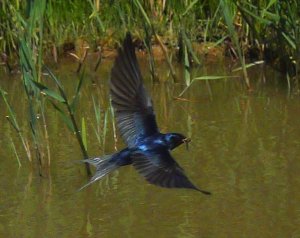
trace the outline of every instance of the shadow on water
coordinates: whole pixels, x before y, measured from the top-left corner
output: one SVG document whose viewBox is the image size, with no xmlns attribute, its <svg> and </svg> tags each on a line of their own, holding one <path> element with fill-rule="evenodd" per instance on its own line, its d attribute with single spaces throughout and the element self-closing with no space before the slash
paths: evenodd
<svg viewBox="0 0 300 238">
<path fill-rule="evenodd" d="M 238 79 L 231 79 L 206 82 L 196 82 L 184 95 L 185 100 L 174 100 L 184 89 L 184 84 L 149 84 L 150 75 L 146 77 L 146 86 L 152 95 L 159 125 L 163 132 L 172 131 L 181 132 L 192 138 L 189 151 L 182 147 L 175 150 L 174 155 L 195 184 L 213 192 L 211 198 L 192 191 L 163 189 L 148 184 L 130 167 L 120 169 L 99 182 L 78 193 L 77 189 L 86 182 L 85 167 L 72 162 L 81 159 L 80 150 L 74 136 L 70 133 L 57 114 L 49 107 L 46 112 L 51 152 L 51 166 L 42 178 L 30 165 L 14 132 L 5 120 L 4 104 L 0 100 L 0 159 L 0 194 L 0 237 L 201 237 L 300 237 L 300 192 L 299 159 L 300 111 L 299 96 L 294 95 L 280 83 L 283 77 L 272 70 L 249 69 L 249 75 L 255 91 L 248 93 Z M 115 144 L 110 115 L 108 125 L 105 146 L 99 144 L 94 131 L 95 119 L 91 94 L 99 101 L 103 111 L 109 108 L 107 84 L 111 62 L 101 68 L 98 73 L 88 72 L 80 100 L 79 115 L 86 118 L 89 155 L 99 155 L 114 152 Z M 15 78 L 1 78 L 1 85 L 8 93 L 9 99 L 22 123 L 21 127 L 26 128 L 27 110 L 22 85 L 17 75 Z M 67 61 L 56 70 L 63 82 L 68 92 L 74 89 L 75 67 Z M 220 65 L 202 68 L 196 75 L 224 75 L 227 69 Z M 23 166 L 19 168 L 8 137 L 14 139 Z M 168 72 L 162 65 L 158 74 L 167 76 Z M 120 150 L 123 146 L 122 142 L 119 138 L 115 146 Z"/>
</svg>

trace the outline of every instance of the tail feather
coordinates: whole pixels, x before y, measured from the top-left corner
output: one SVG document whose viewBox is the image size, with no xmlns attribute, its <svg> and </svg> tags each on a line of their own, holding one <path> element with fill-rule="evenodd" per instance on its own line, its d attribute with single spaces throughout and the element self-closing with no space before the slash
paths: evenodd
<svg viewBox="0 0 300 238">
<path fill-rule="evenodd" d="M 110 159 L 111 159 L 112 155 L 104 155 L 103 157 L 99 158 L 99 157 L 87 159 L 81 160 L 81 162 L 86 163 L 88 163 L 92 165 L 97 168 L 97 167 L 106 162 Z"/>
<path fill-rule="evenodd" d="M 88 183 L 81 187 L 78 191 L 79 191 L 85 188 L 95 182 L 103 178 L 103 177 L 119 167 L 116 163 L 111 161 L 112 155 L 107 155 L 109 156 L 105 156 L 102 158 L 94 158 L 82 160 L 82 162 L 88 163 L 96 167 L 96 171 L 94 175 L 90 180 Z"/>
</svg>

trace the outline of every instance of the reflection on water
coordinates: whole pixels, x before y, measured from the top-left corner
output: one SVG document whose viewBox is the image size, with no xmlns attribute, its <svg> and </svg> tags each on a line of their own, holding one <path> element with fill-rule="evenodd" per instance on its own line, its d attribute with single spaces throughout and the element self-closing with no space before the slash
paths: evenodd
<svg viewBox="0 0 300 238">
<path fill-rule="evenodd" d="M 166 83 L 152 85 L 147 82 L 146 86 L 152 92 L 158 122 L 163 132 L 170 131 L 182 132 L 193 139 L 188 152 L 183 146 L 174 151 L 174 156 L 186 171 L 191 180 L 197 185 L 212 192 L 213 196 L 205 196 L 194 191 L 164 189 L 147 184 L 132 167 L 123 168 L 83 191 L 77 192 L 78 188 L 86 182 L 84 166 L 72 162 L 81 159 L 80 151 L 76 140 L 49 105 L 47 112 L 47 121 L 51 150 L 51 167 L 45 170 L 42 178 L 28 163 L 20 143 L 14 132 L 5 119 L 6 112 L 4 103 L 0 100 L 0 177 L 0 237 L 174 237 L 300 237 L 300 178 L 299 174 L 300 166 L 299 158 L 300 150 L 300 111 L 299 96 L 294 96 L 277 83 L 281 76 L 271 71 L 263 72 L 259 69 L 249 71 L 254 87 L 254 93 L 248 93 L 237 79 L 209 82 L 198 82 L 184 95 L 189 101 L 172 100 L 183 90 L 183 85 Z M 104 110 L 108 107 L 107 80 L 110 67 L 110 62 L 97 73 L 88 73 L 81 99 L 78 119 L 85 116 L 88 126 L 88 147 L 90 155 L 100 155 L 104 152 L 109 153 L 114 151 L 115 143 L 110 122 L 105 148 L 99 146 L 93 127 L 95 120 L 91 95 L 99 100 Z M 5 89 L 22 125 L 26 125 L 27 110 L 25 101 L 20 99 L 24 93 L 18 77 L 13 78 L 2 78 L 0 84 Z M 69 92 L 74 88 L 74 65 L 64 62 L 58 72 Z M 203 69 L 195 74 L 224 75 L 224 68 L 214 66 Z M 11 136 L 15 142 L 21 158 L 22 168 L 18 167 L 10 142 Z M 119 150 L 124 146 L 119 138 L 116 145 Z M 161 75 L 167 75 L 167 70 L 162 67 Z"/>
</svg>

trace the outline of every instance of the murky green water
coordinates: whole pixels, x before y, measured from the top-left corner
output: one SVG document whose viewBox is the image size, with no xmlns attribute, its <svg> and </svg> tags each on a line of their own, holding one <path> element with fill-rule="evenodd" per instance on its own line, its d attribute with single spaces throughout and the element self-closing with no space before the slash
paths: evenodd
<svg viewBox="0 0 300 238">
<path fill-rule="evenodd" d="M 85 190 L 76 192 L 86 181 L 84 166 L 72 162 L 81 159 L 79 147 L 74 136 L 70 133 L 57 114 L 49 106 L 46 113 L 51 152 L 51 167 L 43 171 L 43 177 L 39 176 L 36 169 L 29 165 L 19 140 L 5 118 L 6 112 L 4 104 L 0 99 L 0 237 L 188 237 L 300 237 L 300 174 L 300 122 L 300 109 L 299 96 L 292 95 L 279 82 L 282 76 L 271 71 L 263 72 L 259 69 L 249 71 L 255 92 L 249 94 L 237 79 L 209 82 L 197 82 L 185 96 L 190 102 L 173 100 L 184 88 L 181 84 L 145 84 L 153 96 L 158 122 L 162 131 L 172 131 L 181 132 L 191 137 L 192 141 L 189 152 L 183 147 L 175 149 L 173 154 L 195 184 L 212 192 L 213 196 L 205 196 L 194 191 L 164 189 L 147 184 L 132 167 L 123 168 Z M 100 101 L 104 111 L 108 106 L 107 81 L 110 62 L 97 73 L 87 73 L 77 118 L 84 117 L 88 125 L 88 151 L 91 156 L 104 154 L 103 147 L 98 142 L 94 133 L 95 119 L 91 95 Z M 9 93 L 8 97 L 15 109 L 21 124 L 26 128 L 27 118 L 27 110 L 23 89 L 18 77 L 8 78 L 2 70 L 0 85 Z M 67 91 L 71 93 L 77 79 L 74 71 L 76 67 L 67 61 L 55 72 L 63 78 Z M 123 147 L 121 139 L 114 143 L 111 119 L 109 124 L 104 151 L 109 154 L 114 151 L 115 145 L 119 149 Z M 223 75 L 226 68 L 214 66 L 194 73 L 198 75 L 208 74 Z M 16 144 L 21 159 L 22 167 L 18 168 L 16 158 L 11 147 L 11 137 Z M 166 76 L 167 70 L 162 67 L 160 74 Z"/>
</svg>

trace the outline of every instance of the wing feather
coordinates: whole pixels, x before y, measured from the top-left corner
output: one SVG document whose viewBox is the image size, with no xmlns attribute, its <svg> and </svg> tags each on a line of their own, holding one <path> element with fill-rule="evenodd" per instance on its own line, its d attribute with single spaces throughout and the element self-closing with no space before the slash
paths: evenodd
<svg viewBox="0 0 300 238">
<path fill-rule="evenodd" d="M 132 155 L 133 161 L 133 165 L 138 172 L 150 183 L 159 186 L 169 188 L 182 188 L 193 189 L 201 192 L 205 194 L 211 194 L 208 192 L 200 189 L 195 186 L 188 178 L 185 174 L 184 171 L 172 157 L 168 150 L 161 150 L 157 153 L 153 153 L 136 152 Z"/>
<path fill-rule="evenodd" d="M 123 47 L 119 49 L 118 54 L 111 72 L 110 89 L 111 99 L 115 112 L 117 125 L 122 137 L 129 147 L 135 147 L 137 138 L 149 136 L 158 132 L 158 128 L 156 122 L 151 99 L 144 88 L 143 81 L 135 53 L 134 45 L 133 45 L 130 33 L 128 33 L 123 43 Z"/>
</svg>

